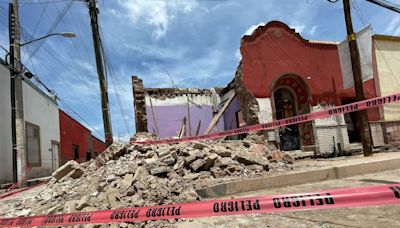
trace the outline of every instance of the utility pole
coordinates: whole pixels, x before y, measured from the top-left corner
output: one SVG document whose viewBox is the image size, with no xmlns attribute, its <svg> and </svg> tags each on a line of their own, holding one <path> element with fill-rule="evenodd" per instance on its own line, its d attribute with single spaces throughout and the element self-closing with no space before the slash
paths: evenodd
<svg viewBox="0 0 400 228">
<path fill-rule="evenodd" d="M 91 21 L 92 34 L 93 38 L 93 43 L 95 52 L 97 69 L 100 87 L 101 97 L 101 101 L 103 121 L 105 136 L 106 145 L 109 146 L 113 141 L 110 113 L 108 95 L 107 81 L 105 78 L 104 67 L 103 50 L 102 46 L 99 32 L 98 19 L 98 9 L 96 6 L 96 0 L 86 0 L 89 8 L 89 13 Z"/>
<path fill-rule="evenodd" d="M 19 9 L 18 0 L 13 0 L 12 4 L 9 5 L 9 31 L 10 53 L 10 62 L 12 66 L 12 70 L 10 71 L 11 77 L 11 94 L 12 116 L 12 124 L 13 162 L 13 181 L 16 182 L 25 178 L 26 174 L 25 172 L 27 163 L 26 161 L 25 142 L 25 128 L 23 110 L 23 102 L 22 79 L 18 74 L 22 73 L 20 45 L 20 34 Z"/>
<path fill-rule="evenodd" d="M 353 30 L 352 20 L 351 15 L 350 0 L 343 0 L 344 10 L 345 19 L 350 51 L 354 82 L 356 96 L 356 100 L 360 101 L 365 99 L 362 80 L 362 75 L 360 61 L 359 51 L 357 45 L 356 39 L 357 39 L 356 35 Z M 372 143 L 370 131 L 368 121 L 367 110 L 364 110 L 356 112 L 356 126 L 358 131 L 360 135 L 363 146 L 364 156 L 373 156 L 372 147 Z"/>
</svg>

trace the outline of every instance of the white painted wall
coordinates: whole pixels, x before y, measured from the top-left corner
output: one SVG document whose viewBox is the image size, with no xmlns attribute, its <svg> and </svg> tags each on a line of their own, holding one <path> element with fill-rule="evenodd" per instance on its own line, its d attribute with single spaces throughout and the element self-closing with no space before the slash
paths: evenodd
<svg viewBox="0 0 400 228">
<path fill-rule="evenodd" d="M 259 107 L 259 111 L 258 116 L 260 124 L 261 123 L 265 123 L 273 121 L 272 109 L 271 100 L 270 98 L 259 98 L 255 99 L 257 100 Z"/>
<path fill-rule="evenodd" d="M 0 183 L 7 183 L 12 182 L 12 148 L 11 125 L 11 109 L 10 86 L 10 73 L 8 69 L 4 65 L 0 63 L 0 163 Z"/>
<path fill-rule="evenodd" d="M 257 103 L 258 101 L 259 109 L 258 117 L 260 123 L 265 123 L 273 121 L 273 114 L 271 100 L 270 98 L 256 98 Z M 268 141 L 276 141 L 278 137 L 279 138 L 278 134 L 276 130 L 268 130 L 267 133 Z"/>
<path fill-rule="evenodd" d="M 58 106 L 47 96 L 40 92 L 27 82 L 23 81 L 23 87 L 24 115 L 25 121 L 39 126 L 40 128 L 41 165 L 41 167 L 37 168 L 33 168 L 28 177 L 32 178 L 49 175 L 52 173 L 52 152 L 48 150 L 51 149 L 51 144 L 52 140 L 60 142 L 59 113 Z"/>
<path fill-rule="evenodd" d="M 343 114 L 339 115 L 326 118 L 318 119 L 314 121 L 316 129 L 316 138 L 320 153 L 323 154 L 331 153 L 333 145 L 333 136 L 335 139 L 336 143 L 340 141 L 342 150 L 349 150 L 350 146 L 347 130 L 347 127 L 344 119 L 344 115 Z M 317 105 L 312 107 L 312 112 L 315 112 L 330 108 L 330 106 Z"/>
<path fill-rule="evenodd" d="M 182 96 L 177 96 L 173 98 L 160 99 L 152 98 L 151 99 L 153 106 L 169 106 L 182 105 L 186 105 L 187 103 L 187 99 L 186 95 L 180 95 Z M 191 101 L 197 105 L 213 105 L 211 95 L 194 95 L 190 94 L 189 96 L 190 100 Z M 150 107 L 150 97 L 147 93 L 145 96 L 146 105 Z M 192 102 L 191 105 L 193 105 Z"/>
<path fill-rule="evenodd" d="M 387 39 L 383 38 L 377 39 L 375 37 L 375 51 L 377 66 L 378 76 L 380 88 L 381 96 L 389 95 L 400 91 L 400 66 L 399 62 L 400 56 L 400 39 Z M 400 121 L 400 102 L 396 102 L 391 104 L 387 104 L 383 106 L 384 114 L 384 121 Z"/>
<path fill-rule="evenodd" d="M 343 114 L 341 114 L 339 115 L 326 118 L 320 118 L 315 120 L 315 125 L 318 126 L 331 126 L 346 125 Z M 318 105 L 312 107 L 312 112 L 315 112 L 323 110 L 330 108 L 332 108 L 328 106 Z"/>
</svg>

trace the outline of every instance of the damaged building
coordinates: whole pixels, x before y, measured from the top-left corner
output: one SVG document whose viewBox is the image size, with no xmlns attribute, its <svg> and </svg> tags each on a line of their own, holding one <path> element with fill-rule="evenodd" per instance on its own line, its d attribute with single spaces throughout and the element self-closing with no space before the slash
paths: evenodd
<svg viewBox="0 0 400 228">
<path fill-rule="evenodd" d="M 159 88 L 144 88 L 142 80 L 136 76 L 132 77 L 136 126 L 137 132 L 150 132 L 161 138 L 200 135 L 291 117 L 350 103 L 356 101 L 354 88 L 344 89 L 337 42 L 332 42 L 307 40 L 294 30 L 281 22 L 273 21 L 263 26 L 259 26 L 252 34 L 242 37 L 240 50 L 242 58 L 233 79 L 225 88 L 205 89 Z M 355 114 L 351 113 L 289 126 L 264 132 L 269 142 L 279 146 L 281 150 L 309 152 L 319 155 L 331 154 L 335 150 L 349 151 L 361 142 L 355 126 Z M 375 34 L 372 38 L 372 60 L 373 78 L 363 83 L 366 99 L 390 94 L 400 91 L 399 85 L 390 83 L 391 79 L 399 81 L 398 75 L 389 73 L 398 70 L 396 64 L 392 64 L 395 69 L 388 69 L 387 59 L 400 58 L 400 38 Z M 400 115 L 392 110 L 399 104 L 392 104 L 382 107 L 368 110 L 368 117 L 374 146 L 380 146 L 400 140 Z"/>
</svg>

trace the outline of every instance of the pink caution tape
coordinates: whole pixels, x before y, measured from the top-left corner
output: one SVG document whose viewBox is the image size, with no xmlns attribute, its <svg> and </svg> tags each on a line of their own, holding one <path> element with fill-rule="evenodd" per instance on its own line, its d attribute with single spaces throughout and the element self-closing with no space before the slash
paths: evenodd
<svg viewBox="0 0 400 228">
<path fill-rule="evenodd" d="M 161 144 L 171 144 L 183 142 L 205 140 L 209 140 L 229 136 L 237 135 L 245 133 L 254 132 L 265 130 L 271 130 L 280 127 L 311 121 L 317 119 L 325 118 L 347 113 L 368 109 L 380 106 L 386 104 L 396 102 L 400 100 L 400 93 L 396 93 L 388 96 L 379 97 L 361 101 L 324 110 L 310 113 L 280 120 L 276 120 L 271 122 L 244 127 L 221 132 L 206 135 L 194 136 L 177 139 L 170 138 L 170 139 L 155 140 L 143 141 L 132 141 L 131 144 L 142 144 L 146 145 Z"/>
<path fill-rule="evenodd" d="M 130 208 L 66 214 L 60 214 L 26 217 L 4 218 L 0 218 L 0 227 L 41 226 L 69 226 L 83 224 L 95 224 L 119 222 L 134 222 L 150 220 L 157 220 L 219 216 L 246 214 L 277 213 L 283 212 L 324 209 L 362 207 L 379 205 L 400 204 L 400 184 L 387 185 L 327 190 L 307 193 L 278 195 L 258 197 L 252 197 L 221 200 L 215 200 L 157 206 Z"/>
</svg>

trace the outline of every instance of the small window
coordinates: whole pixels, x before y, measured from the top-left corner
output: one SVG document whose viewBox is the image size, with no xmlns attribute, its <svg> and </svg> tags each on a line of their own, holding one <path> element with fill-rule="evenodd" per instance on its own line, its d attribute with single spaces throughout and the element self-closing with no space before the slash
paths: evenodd
<svg viewBox="0 0 400 228">
<path fill-rule="evenodd" d="M 73 145 L 73 150 L 74 160 L 78 160 L 79 158 L 79 146 L 77 145 Z"/>
<path fill-rule="evenodd" d="M 33 167 L 40 167 L 41 165 L 40 143 L 40 130 L 39 126 L 26 122 L 26 147 L 27 161 L 27 165 Z"/>
</svg>

